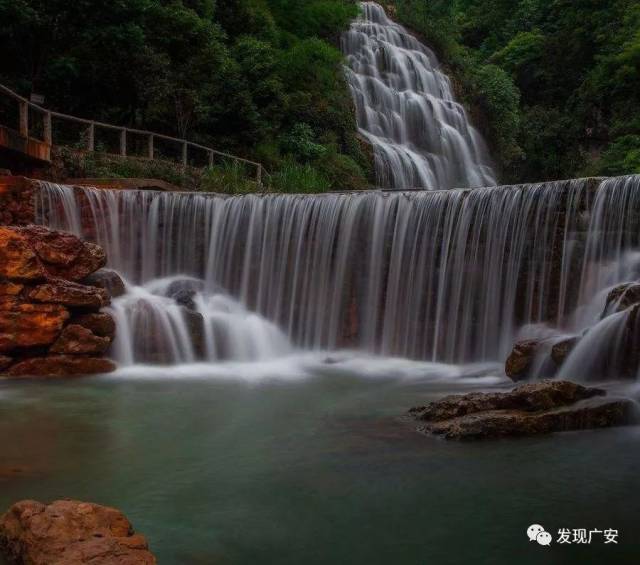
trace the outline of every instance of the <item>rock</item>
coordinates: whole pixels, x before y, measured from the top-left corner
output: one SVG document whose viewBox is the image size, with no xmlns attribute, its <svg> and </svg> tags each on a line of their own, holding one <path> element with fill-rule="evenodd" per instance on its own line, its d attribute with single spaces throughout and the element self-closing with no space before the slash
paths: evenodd
<svg viewBox="0 0 640 565">
<path fill-rule="evenodd" d="M 524 340 L 516 343 L 511 353 L 507 359 L 505 365 L 505 372 L 508 377 L 515 381 L 525 380 L 528 376 L 528 372 L 538 350 L 540 342 L 536 340 Z"/>
<path fill-rule="evenodd" d="M 111 372 L 115 370 L 115 364 L 110 360 L 102 358 L 78 356 L 58 355 L 46 357 L 37 357 L 26 359 L 10 367 L 8 371 L 8 376 L 19 377 L 29 376 L 40 377 L 59 377 L 83 375 L 98 374 Z"/>
<path fill-rule="evenodd" d="M 42 284 L 36 286 L 28 292 L 29 299 L 39 302 L 57 304 L 61 304 L 72 307 L 98 308 L 109 305 L 110 301 L 107 293 L 104 289 L 88 286 L 84 286 L 80 284 L 59 279 L 54 281 Z"/>
<path fill-rule="evenodd" d="M 47 346 L 54 342 L 58 337 L 70 315 L 68 311 L 64 306 L 52 304 L 34 304 L 24 303 L 14 298 L 0 301 L 0 352 L 8 352 L 15 348 L 20 347 Z"/>
<path fill-rule="evenodd" d="M 0 297 L 13 296 L 17 296 L 23 291 L 24 285 L 11 282 L 7 281 L 2 281 L 0 284 Z"/>
<path fill-rule="evenodd" d="M 125 294 L 126 292 L 125 283 L 117 272 L 111 269 L 105 269 L 103 268 L 90 275 L 84 279 L 83 283 L 90 286 L 101 288 L 107 291 L 111 298 L 116 298 Z"/>
<path fill-rule="evenodd" d="M 13 361 L 14 360 L 10 357 L 4 355 L 0 355 L 0 372 L 6 369 L 6 368 L 10 366 Z"/>
<path fill-rule="evenodd" d="M 173 298 L 176 303 L 190 310 L 194 311 L 198 310 L 193 299 L 196 293 L 192 290 L 182 289 L 173 294 Z"/>
<path fill-rule="evenodd" d="M 564 362 L 575 346 L 576 346 L 580 339 L 577 335 L 560 341 L 559 341 L 552 346 L 550 355 L 557 368 L 560 367 Z"/>
<path fill-rule="evenodd" d="M 132 525 L 120 511 L 100 505 L 72 500 L 59 500 L 47 505 L 36 501 L 26 500 L 14 504 L 0 519 L 0 546 L 10 563 L 32 565 L 153 565 L 157 562 L 150 552 L 145 537 L 135 533 Z"/>
<path fill-rule="evenodd" d="M 605 391 L 595 388 L 588 388 L 566 381 L 544 381 L 539 383 L 521 385 L 507 393 L 475 393 L 449 396 L 425 406 L 411 409 L 411 414 L 422 423 L 421 430 L 450 439 L 483 439 L 512 436 L 534 435 L 556 431 L 578 430 L 631 424 L 636 405 L 629 399 L 604 399 Z"/>
<path fill-rule="evenodd" d="M 640 303 L 640 283 L 626 283 L 616 287 L 610 291 L 607 297 L 605 309 L 603 316 L 613 313 L 622 311 L 636 304 Z"/>
<path fill-rule="evenodd" d="M 34 250 L 30 246 L 28 241 L 20 232 L 18 228 L 14 228 L 0 227 L 0 278 L 4 278 L 24 281 L 41 279 L 44 274 Z"/>
<path fill-rule="evenodd" d="M 62 278 L 73 281 L 80 281 L 104 266 L 106 262 L 106 256 L 101 247 L 91 243 L 84 242 L 74 235 L 68 233 L 55 231 L 39 226 L 29 226 L 19 229 L 19 233 L 25 237 L 40 260 L 42 267 L 49 277 Z"/>
<path fill-rule="evenodd" d="M 190 338 L 195 354 L 198 359 L 204 358 L 205 347 L 204 324 L 204 319 L 201 314 L 183 306 L 182 305 L 181 310 Z"/>
<path fill-rule="evenodd" d="M 49 352 L 59 354 L 104 354 L 112 341 L 108 338 L 95 335 L 91 330 L 76 324 L 71 324 L 64 328 L 60 336 L 49 350 Z"/>
<path fill-rule="evenodd" d="M 113 340 L 115 336 L 116 326 L 112 316 L 106 313 L 90 313 L 78 316 L 72 319 L 71 323 L 76 324 L 88 329 L 96 335 L 101 337 L 105 337 Z"/>
</svg>

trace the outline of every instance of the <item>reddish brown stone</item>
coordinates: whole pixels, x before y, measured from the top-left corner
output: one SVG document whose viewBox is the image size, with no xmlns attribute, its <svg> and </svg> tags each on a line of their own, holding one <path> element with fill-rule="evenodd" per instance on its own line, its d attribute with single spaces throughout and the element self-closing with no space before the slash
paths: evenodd
<svg viewBox="0 0 640 565">
<path fill-rule="evenodd" d="M 37 257 L 26 238 L 15 228 L 0 227 L 0 278 L 19 280 L 34 280 L 41 279 L 44 274 Z"/>
<path fill-rule="evenodd" d="M 109 293 L 110 297 L 115 298 L 124 295 L 126 291 L 124 282 L 118 273 L 111 269 L 100 269 L 83 280 L 83 284 L 102 288 Z"/>
<path fill-rule="evenodd" d="M 70 315 L 66 308 L 60 305 L 48 304 L 32 304 L 22 303 L 14 298 L 0 300 L 0 352 L 6 352 L 18 347 L 44 346 L 53 343 L 57 338 Z"/>
<path fill-rule="evenodd" d="M 107 350 L 111 342 L 108 338 L 96 336 L 91 330 L 79 325 L 73 324 L 66 326 L 61 335 L 50 349 L 50 353 L 69 354 L 102 354 Z"/>
<path fill-rule="evenodd" d="M 11 357 L 0 355 L 0 371 L 2 371 L 8 367 L 10 366 L 13 361 Z"/>
<path fill-rule="evenodd" d="M 109 304 L 109 298 L 107 292 L 103 289 L 95 287 L 85 286 L 60 279 L 54 281 L 38 285 L 28 292 L 28 297 L 37 302 L 60 304 L 72 307 L 78 307 L 99 308 Z"/>
<path fill-rule="evenodd" d="M 533 340 L 524 340 L 516 343 L 511 353 L 507 359 L 505 365 L 505 372 L 508 377 L 515 381 L 526 379 L 528 375 L 528 372 L 534 359 L 539 347 L 539 341 Z"/>
<path fill-rule="evenodd" d="M 16 283 L 8 282 L 4 281 L 0 283 L 0 297 L 11 296 L 16 296 L 22 292 L 24 285 Z"/>
<path fill-rule="evenodd" d="M 27 359 L 12 366 L 8 371 L 8 375 L 18 377 L 29 376 L 52 377 L 60 377 L 95 374 L 106 373 L 111 372 L 115 370 L 115 365 L 111 360 L 101 358 L 59 355 L 54 356 Z"/>
<path fill-rule="evenodd" d="M 153 565 L 157 562 L 148 549 L 148 545 L 144 536 L 135 533 L 132 525 L 121 512 L 113 508 L 72 500 L 60 500 L 47 505 L 34 501 L 26 500 L 14 504 L 0 519 L 0 546 L 11 562 L 32 565 L 84 565 Z"/>
<path fill-rule="evenodd" d="M 116 328 L 115 322 L 110 314 L 102 313 L 89 313 L 74 318 L 71 322 L 81 326 L 90 330 L 97 336 L 109 338 L 110 340 L 114 339 Z"/>
</svg>

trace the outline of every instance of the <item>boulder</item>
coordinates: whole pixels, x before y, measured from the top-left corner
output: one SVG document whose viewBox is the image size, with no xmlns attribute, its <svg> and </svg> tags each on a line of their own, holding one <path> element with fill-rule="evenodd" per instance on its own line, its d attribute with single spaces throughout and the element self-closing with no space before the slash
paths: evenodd
<svg viewBox="0 0 640 565">
<path fill-rule="evenodd" d="M 572 336 L 574 337 L 567 338 L 557 342 L 552 346 L 550 355 L 557 368 L 560 367 L 580 340 L 580 336 Z"/>
<path fill-rule="evenodd" d="M 607 296 L 604 315 L 622 311 L 636 304 L 640 303 L 640 283 L 624 283 L 626 284 L 619 285 L 612 289 Z"/>
<path fill-rule="evenodd" d="M 111 372 L 115 370 L 115 364 L 110 360 L 102 358 L 78 356 L 60 355 L 55 355 L 46 357 L 36 357 L 23 360 L 10 367 L 7 372 L 9 376 L 16 377 L 26 377 L 30 376 L 39 377 L 61 377 L 82 375 L 99 374 Z"/>
<path fill-rule="evenodd" d="M 19 233 L 26 239 L 40 261 L 42 268 L 49 277 L 62 278 L 73 281 L 80 281 L 104 266 L 106 262 L 106 256 L 102 248 L 94 244 L 85 242 L 72 234 L 56 231 L 40 226 L 30 226 L 19 229 Z"/>
<path fill-rule="evenodd" d="M 107 269 L 103 268 L 90 275 L 84 279 L 83 283 L 90 286 L 101 288 L 107 291 L 111 298 L 116 298 L 125 294 L 126 292 L 125 283 L 117 272 L 111 269 Z"/>
<path fill-rule="evenodd" d="M 47 346 L 54 342 L 58 337 L 70 315 L 67 309 L 63 305 L 49 304 L 37 304 L 23 303 L 16 298 L 0 300 L 0 352 L 7 352 L 19 347 Z"/>
<path fill-rule="evenodd" d="M 604 390 L 584 387 L 567 381 L 544 381 L 539 383 L 521 385 L 506 393 L 472 393 L 464 395 L 452 395 L 424 406 L 411 409 L 410 413 L 421 422 L 420 431 L 458 440 L 484 439 L 513 436 L 535 435 L 557 431 L 578 430 L 631 424 L 636 410 L 634 402 L 628 399 L 606 399 Z"/>
<path fill-rule="evenodd" d="M 64 329 L 59 337 L 50 349 L 50 353 L 79 355 L 77 354 L 102 354 L 106 352 L 111 342 L 109 338 L 97 336 L 91 330 L 76 324 L 71 324 L 64 328 Z"/>
<path fill-rule="evenodd" d="M 526 379 L 530 368 L 534 360 L 540 344 L 539 340 L 524 340 L 515 344 L 511 353 L 507 359 L 505 365 L 505 369 L 506 375 L 514 381 L 518 381 Z"/>
<path fill-rule="evenodd" d="M 85 286 L 80 284 L 59 279 L 53 281 L 37 285 L 28 292 L 28 298 L 36 302 L 56 304 L 61 304 L 71 307 L 79 307 L 97 309 L 104 306 L 107 306 L 110 302 L 107 292 L 103 289 L 90 286 Z"/>
<path fill-rule="evenodd" d="M 150 552 L 145 537 L 135 533 L 132 525 L 122 513 L 116 509 L 95 504 L 72 500 L 61 500 L 48 504 L 30 500 L 15 503 L 0 519 L 0 548 L 10 563 L 36 565 L 153 565 L 157 562 Z"/>
<path fill-rule="evenodd" d="M 28 240 L 20 233 L 19 229 L 15 228 L 0 227 L 0 278 L 12 279 L 21 281 L 36 280 L 43 278 L 44 272 L 40 265 L 38 258 L 35 252 L 29 244 Z"/>
<path fill-rule="evenodd" d="M 98 336 L 108 338 L 112 341 L 115 336 L 116 326 L 112 316 L 106 313 L 89 313 L 74 317 L 71 321 L 72 324 L 76 324 L 85 328 L 86 328 Z"/>
</svg>

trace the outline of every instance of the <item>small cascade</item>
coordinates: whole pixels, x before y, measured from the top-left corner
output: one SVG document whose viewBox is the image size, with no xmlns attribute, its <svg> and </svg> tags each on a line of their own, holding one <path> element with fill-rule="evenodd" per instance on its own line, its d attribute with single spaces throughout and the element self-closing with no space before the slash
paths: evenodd
<svg viewBox="0 0 640 565">
<path fill-rule="evenodd" d="M 347 78 L 355 104 L 359 132 L 373 145 L 378 186 L 402 189 L 422 188 L 441 189 L 487 186 L 496 185 L 496 178 L 482 137 L 472 126 L 462 105 L 455 101 L 449 79 L 440 69 L 435 54 L 399 25 L 388 18 L 382 7 L 374 2 L 363 2 L 361 15 L 343 36 L 342 49 L 347 59 Z"/>
</svg>

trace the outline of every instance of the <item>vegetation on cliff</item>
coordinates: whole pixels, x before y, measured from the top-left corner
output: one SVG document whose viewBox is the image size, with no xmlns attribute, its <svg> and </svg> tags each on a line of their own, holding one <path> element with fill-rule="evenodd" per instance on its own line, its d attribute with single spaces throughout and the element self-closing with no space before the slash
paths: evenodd
<svg viewBox="0 0 640 565">
<path fill-rule="evenodd" d="M 80 0 L 72 3 L 59 0 L 0 0 L 0 81 L 28 96 L 32 91 L 44 95 L 49 108 L 89 118 L 167 133 L 259 160 L 272 172 L 276 190 L 299 186 L 303 190 L 364 187 L 368 161 L 358 144 L 351 100 L 342 72 L 338 38 L 359 9 L 349 0 L 120 0 L 106 3 L 98 0 Z M 222 171 L 210 178 L 213 185 L 234 171 Z"/>
<path fill-rule="evenodd" d="M 591 174 L 611 175 L 640 172 L 640 4 L 634 0 L 434 0 L 398 0 L 393 3 L 398 20 L 421 34 L 436 50 L 458 83 L 458 92 L 476 112 L 476 120 L 491 142 L 494 154 L 503 168 L 503 181 L 540 181 Z"/>
</svg>

